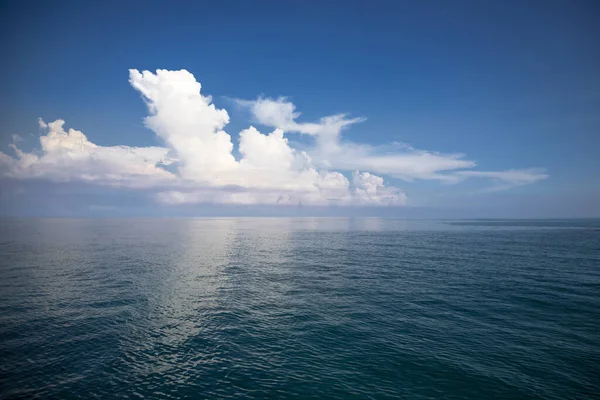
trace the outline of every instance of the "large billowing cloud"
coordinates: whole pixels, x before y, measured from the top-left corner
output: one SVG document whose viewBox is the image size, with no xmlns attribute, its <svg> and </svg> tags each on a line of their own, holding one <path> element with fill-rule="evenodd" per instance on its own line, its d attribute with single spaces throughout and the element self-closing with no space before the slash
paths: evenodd
<svg viewBox="0 0 600 400">
<path fill-rule="evenodd" d="M 262 98 L 252 101 L 238 100 L 239 104 L 251 109 L 255 121 L 274 130 L 266 135 L 252 126 L 240 132 L 237 147 L 240 157 L 236 160 L 232 138 L 224 129 L 229 122 L 227 110 L 216 108 L 210 97 L 201 95 L 201 85 L 189 71 L 146 71 L 130 70 L 130 84 L 141 93 L 148 106 L 149 114 L 144 123 L 164 142 L 164 147 L 99 146 L 93 143 L 80 131 L 64 128 L 65 121 L 57 120 L 47 124 L 40 120 L 40 126 L 47 131 L 40 138 L 41 150 L 29 153 L 23 152 L 13 143 L 14 158 L 0 151 L 0 175 L 12 179 L 45 179 L 55 181 L 83 181 L 103 185 L 153 189 L 158 202 L 170 204 L 205 203 L 246 204 L 379 205 L 400 205 L 406 202 L 406 195 L 395 187 L 386 186 L 380 174 L 405 180 L 430 179 L 454 183 L 470 178 L 487 178 L 495 181 L 494 190 L 531 183 L 547 177 L 541 170 L 514 170 L 493 172 L 472 170 L 476 163 L 464 159 L 462 154 L 442 154 L 414 149 L 408 146 L 375 147 L 343 141 L 341 135 L 344 129 L 365 119 L 340 114 L 325 117 L 316 122 L 296 122 L 300 115 L 293 104 L 283 98 L 275 100 Z M 286 134 L 309 134 L 315 144 L 304 151 L 290 147 Z"/>
</svg>

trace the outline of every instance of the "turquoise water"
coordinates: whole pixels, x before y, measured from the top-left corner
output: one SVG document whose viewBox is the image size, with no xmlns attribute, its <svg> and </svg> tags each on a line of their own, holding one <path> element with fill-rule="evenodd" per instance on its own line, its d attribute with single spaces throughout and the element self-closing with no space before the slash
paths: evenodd
<svg viewBox="0 0 600 400">
<path fill-rule="evenodd" d="M 600 395 L 600 221 L 478 221 L 436 222 L 371 219 L 230 219 L 68 220 L 4 220 L 0 222 L 0 398 L 172 398 L 483 399 L 592 399 Z"/>
</svg>

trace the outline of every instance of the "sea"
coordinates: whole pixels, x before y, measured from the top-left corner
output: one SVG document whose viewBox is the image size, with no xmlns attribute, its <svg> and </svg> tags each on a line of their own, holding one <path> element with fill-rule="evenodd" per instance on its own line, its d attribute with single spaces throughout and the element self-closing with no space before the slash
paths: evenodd
<svg viewBox="0 0 600 400">
<path fill-rule="evenodd" d="M 170 219 L 2 219 L 0 223 L 0 399 L 558 399 L 600 399 L 600 220 L 499 220 L 419 221 L 370 218 L 178 218 Z"/>
</svg>

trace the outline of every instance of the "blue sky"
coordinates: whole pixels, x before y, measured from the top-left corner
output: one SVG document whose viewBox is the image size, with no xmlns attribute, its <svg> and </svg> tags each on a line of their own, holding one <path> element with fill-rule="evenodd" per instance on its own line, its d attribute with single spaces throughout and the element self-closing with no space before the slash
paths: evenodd
<svg viewBox="0 0 600 400">
<path fill-rule="evenodd" d="M 0 78 L 0 150 L 14 161 L 4 161 L 0 205 L 3 215 L 201 215 L 226 212 L 253 214 L 261 207 L 278 207 L 294 215 L 301 203 L 303 213 L 335 213 L 449 217 L 563 217 L 600 216 L 600 38 L 600 8 L 595 1 L 322 2 L 135 2 L 3 2 L 0 48 L 5 57 Z M 230 172 L 216 157 L 209 167 L 196 159 L 207 147 L 194 148 L 178 122 L 190 117 L 199 125 L 189 125 L 190 135 L 206 123 L 193 118 L 201 110 L 179 105 L 183 116 L 163 105 L 173 82 L 183 80 L 192 88 L 195 81 L 175 74 L 161 76 L 161 98 L 145 95 L 154 77 L 131 78 L 130 69 L 155 73 L 157 69 L 189 71 L 216 108 L 228 110 L 229 124 L 212 127 L 206 138 L 223 128 L 231 138 L 231 168 L 242 172 Z M 68 134 L 69 127 L 82 132 L 89 143 L 107 148 L 73 156 L 71 148 L 48 151 L 40 142 L 40 136 Z M 422 164 L 406 165 L 415 155 L 456 156 L 475 165 L 420 173 Z M 334 132 L 336 143 L 326 144 L 329 129 L 320 118 L 344 113 L 346 120 L 364 118 Z M 123 158 L 113 146 L 128 146 L 139 157 L 124 166 L 113 160 Z M 137 181 L 141 160 L 152 159 L 153 175 Z M 153 115 L 147 104 L 159 105 L 154 132 L 144 118 Z M 20 159 L 11 145 L 36 158 L 32 165 Z M 41 117 L 45 124 L 64 119 L 64 130 L 57 125 L 41 128 L 37 120 Z M 301 115 L 291 122 L 285 108 L 292 104 Z M 240 140 L 240 133 L 251 125 L 259 130 Z M 275 129 L 283 129 L 283 137 L 266 136 Z M 243 142 L 248 150 L 246 164 L 239 147 Z M 207 150 L 207 157 L 221 152 Z"/>
</svg>

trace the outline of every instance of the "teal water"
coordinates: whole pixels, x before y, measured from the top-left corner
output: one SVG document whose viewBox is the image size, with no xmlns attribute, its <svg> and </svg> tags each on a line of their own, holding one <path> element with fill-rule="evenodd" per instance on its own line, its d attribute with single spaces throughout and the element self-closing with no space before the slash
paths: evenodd
<svg viewBox="0 0 600 400">
<path fill-rule="evenodd" d="M 69 220 L 4 220 L 0 222 L 0 398 L 131 398 L 175 399 L 184 398 L 467 399 L 591 399 L 600 397 L 600 221 L 482 221 L 434 222 L 369 219 L 230 219 Z"/>
</svg>

